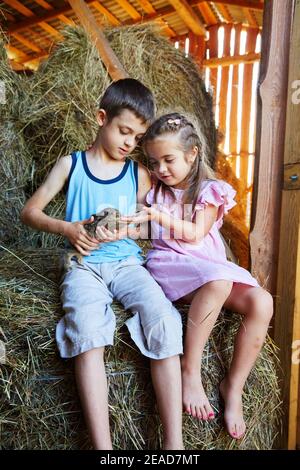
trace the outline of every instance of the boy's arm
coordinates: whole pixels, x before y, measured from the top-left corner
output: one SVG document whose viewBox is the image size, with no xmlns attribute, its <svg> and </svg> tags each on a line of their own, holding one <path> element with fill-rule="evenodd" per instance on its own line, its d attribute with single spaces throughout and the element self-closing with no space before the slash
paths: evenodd
<svg viewBox="0 0 300 470">
<path fill-rule="evenodd" d="M 21 212 L 20 218 L 23 223 L 35 229 L 56 234 L 64 234 L 64 230 L 68 223 L 62 220 L 56 219 L 46 215 L 43 211 L 44 209 L 49 203 L 62 189 L 68 177 L 72 163 L 71 156 L 69 155 L 58 160 L 52 169 L 44 182 L 26 203 Z"/>
<path fill-rule="evenodd" d="M 146 196 L 149 191 L 151 188 L 151 178 L 149 170 L 143 165 L 139 163 L 138 166 L 138 183 L 137 202 L 140 204 L 144 205 L 146 202 Z"/>
<path fill-rule="evenodd" d="M 70 155 L 60 159 L 54 166 L 47 177 L 45 181 L 27 202 L 21 212 L 20 218 L 23 223 L 35 229 L 56 234 L 60 234 L 68 238 L 71 244 L 83 255 L 89 255 L 91 250 L 97 249 L 99 245 L 99 241 L 88 235 L 84 228 L 84 224 L 92 222 L 93 218 L 73 223 L 51 217 L 42 212 L 48 204 L 62 189 L 68 178 L 72 163 L 72 159 Z"/>
</svg>

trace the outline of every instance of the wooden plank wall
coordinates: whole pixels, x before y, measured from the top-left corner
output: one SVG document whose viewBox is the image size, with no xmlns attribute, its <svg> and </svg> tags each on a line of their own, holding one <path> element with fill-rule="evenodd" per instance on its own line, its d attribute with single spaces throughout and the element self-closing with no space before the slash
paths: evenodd
<svg viewBox="0 0 300 470">
<path fill-rule="evenodd" d="M 292 30 L 290 45 L 289 64 L 288 91 L 284 156 L 284 167 L 280 229 L 280 235 L 275 325 L 275 340 L 280 349 L 279 353 L 282 367 L 282 395 L 284 407 L 283 424 L 283 431 L 280 443 L 282 448 L 295 449 L 300 449 L 300 358 L 299 342 L 300 338 L 300 156 L 299 152 L 300 142 L 299 124 L 300 120 L 300 64 L 299 60 L 300 52 L 300 0 L 295 0 L 295 9 L 293 13 Z"/>
<path fill-rule="evenodd" d="M 256 96 L 256 89 L 252 84 L 257 82 L 258 61 L 251 63 L 245 63 L 241 60 L 235 65 L 208 66 L 209 87 L 213 94 L 217 125 L 224 138 L 221 147 L 226 154 L 235 175 L 239 178 L 239 182 L 242 187 L 243 198 L 239 202 L 243 210 L 243 220 L 249 231 L 250 223 L 251 198 L 253 179 L 255 136 L 254 132 L 250 137 L 251 116 L 255 118 Z M 200 66 L 205 64 L 205 59 L 214 59 L 251 53 L 260 52 L 257 46 L 259 29 L 230 24 L 217 24 L 208 28 L 209 36 L 205 42 L 203 37 L 196 36 L 191 33 L 187 36 L 173 39 L 182 50 L 187 50 Z M 242 93 L 242 102 L 238 102 L 239 93 Z M 187 49 L 186 42 L 189 38 L 189 46 Z M 251 127 L 255 130 L 255 121 Z M 248 141 L 252 136 L 252 142 Z M 220 27 L 222 31 L 220 36 Z M 242 41 L 243 45 L 241 50 Z"/>
</svg>

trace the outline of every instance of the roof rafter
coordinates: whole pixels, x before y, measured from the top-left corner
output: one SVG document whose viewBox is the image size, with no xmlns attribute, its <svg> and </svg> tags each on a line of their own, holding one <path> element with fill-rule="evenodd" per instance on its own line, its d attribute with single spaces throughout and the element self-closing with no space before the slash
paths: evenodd
<svg viewBox="0 0 300 470">
<path fill-rule="evenodd" d="M 243 8 L 243 11 L 248 21 L 250 26 L 254 27 L 258 27 L 258 23 L 255 17 L 255 16 L 251 10 L 247 8 Z"/>
<path fill-rule="evenodd" d="M 98 1 L 94 1 L 90 3 L 90 7 L 91 6 L 104 15 L 112 25 L 116 26 L 120 25 L 120 21 L 108 10 Z"/>
<path fill-rule="evenodd" d="M 216 7 L 219 12 L 224 19 L 225 21 L 229 22 L 233 22 L 233 19 L 227 7 L 227 5 L 224 5 L 219 3 L 215 5 L 217 6 Z"/>
<path fill-rule="evenodd" d="M 127 12 L 129 16 L 135 20 L 137 20 L 141 19 L 141 16 L 139 12 L 126 0 L 116 0 L 119 5 Z"/>
<path fill-rule="evenodd" d="M 207 1 L 203 1 L 205 2 L 198 3 L 198 5 L 197 6 L 205 22 L 208 26 L 213 25 L 218 23 L 218 19 L 211 7 Z"/>
<path fill-rule="evenodd" d="M 23 21 L 16 24 L 11 25 L 8 29 L 8 33 L 19 32 L 30 27 L 34 26 L 43 22 L 49 21 L 57 17 L 71 12 L 72 10 L 69 5 L 64 6 L 64 7 L 54 10 L 49 11 L 40 17 L 29 18 Z M 242 6 L 254 10 L 263 11 L 263 4 L 259 2 L 236 0 L 220 0 L 214 3 L 218 5 L 225 4 L 231 5 Z M 172 6 L 168 7 L 164 7 L 157 10 L 156 14 L 149 14 L 144 16 L 141 20 L 142 22 L 149 21 L 166 16 L 174 13 L 175 9 Z M 187 4 L 191 7 L 202 3 L 206 0 L 186 0 Z M 86 0 L 85 4 L 89 5 L 93 3 L 98 3 L 93 0 Z M 127 21 L 123 22 L 123 24 L 135 24 L 131 19 Z M 11 1 L 9 0 L 2 0 L 5 1 Z"/>
<path fill-rule="evenodd" d="M 186 0 L 168 0 L 171 5 L 172 5 L 184 22 L 194 34 L 199 35 L 206 35 L 206 31 L 205 27 L 190 5 L 188 4 Z"/>
<path fill-rule="evenodd" d="M 35 14 L 27 7 L 22 4 L 19 0 L 2 0 L 9 6 L 14 9 L 28 18 L 36 19 L 37 18 Z M 38 22 L 39 26 L 44 29 L 47 33 L 56 37 L 57 38 L 63 38 L 63 36 L 54 28 L 46 23 L 42 20 Z M 13 31 L 16 32 L 18 31 Z"/>
<path fill-rule="evenodd" d="M 34 0 L 34 1 L 45 9 L 48 10 L 52 10 L 55 8 L 45 0 Z M 66 24 L 70 25 L 74 25 L 75 24 L 73 20 L 70 19 L 64 15 L 59 15 L 58 18 L 63 22 Z"/>
</svg>

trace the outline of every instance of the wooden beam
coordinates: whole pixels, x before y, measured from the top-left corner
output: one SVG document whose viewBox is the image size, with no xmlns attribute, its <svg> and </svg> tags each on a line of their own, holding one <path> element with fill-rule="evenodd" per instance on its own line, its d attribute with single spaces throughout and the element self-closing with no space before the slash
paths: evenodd
<svg viewBox="0 0 300 470">
<path fill-rule="evenodd" d="M 218 4 L 217 2 L 216 7 L 218 11 L 224 19 L 226 21 L 230 23 L 232 23 L 234 22 L 232 17 L 227 7 L 227 5 L 219 3 Z"/>
<path fill-rule="evenodd" d="M 28 17 L 34 16 L 33 12 L 28 8 L 21 3 L 20 1 L 16 0 L 3 0 L 3 2 L 7 4 L 9 6 L 25 16 Z"/>
<path fill-rule="evenodd" d="M 165 33 L 168 37 L 172 38 L 176 37 L 176 35 L 175 31 L 171 28 L 170 27 L 162 18 L 160 18 L 154 21 L 159 25 L 160 29 L 161 27 L 162 32 L 166 32 Z"/>
<path fill-rule="evenodd" d="M 137 20 L 141 19 L 141 16 L 139 12 L 126 0 L 116 0 L 119 5 L 126 11 L 129 16 L 135 20 Z"/>
<path fill-rule="evenodd" d="M 83 26 L 92 39 L 96 46 L 98 50 L 100 56 L 107 69 L 109 74 L 113 80 L 116 80 L 127 77 L 127 74 L 112 49 L 101 29 L 97 23 L 89 8 L 83 0 L 68 0 L 74 11 L 78 17 Z"/>
<path fill-rule="evenodd" d="M 151 14 L 156 13 L 156 11 L 152 4 L 147 0 L 136 0 L 137 2 L 143 9 L 146 13 Z"/>
<path fill-rule="evenodd" d="M 29 59 L 29 56 L 21 50 L 9 44 L 7 44 L 4 46 L 7 52 L 8 58 L 13 60 L 17 61 L 17 62 L 23 58 L 28 59 Z"/>
<path fill-rule="evenodd" d="M 241 156 L 240 161 L 240 180 L 245 182 L 245 187 L 249 187 L 249 184 L 252 185 L 252 181 L 248 182 L 248 177 L 249 165 L 252 164 L 252 159 L 250 160 L 248 155 L 249 153 L 249 135 L 251 118 L 252 92 L 254 63 L 248 63 L 244 65 L 243 83 L 242 104 L 241 133 L 241 148 L 240 152 Z M 247 30 L 246 45 L 246 53 L 248 54 L 255 51 L 257 36 L 260 30 L 251 28 Z"/>
<path fill-rule="evenodd" d="M 214 25 L 218 23 L 218 19 L 214 12 L 207 1 L 205 1 L 198 4 L 197 5 L 198 8 L 207 26 L 209 26 Z"/>
<path fill-rule="evenodd" d="M 90 7 L 91 6 L 104 15 L 112 25 L 116 26 L 120 25 L 120 21 L 108 10 L 98 1 L 94 1 L 90 3 Z"/>
<path fill-rule="evenodd" d="M 194 34 L 199 35 L 206 35 L 206 31 L 205 27 L 200 20 L 200 19 L 196 14 L 192 8 L 187 2 L 186 0 L 168 0 L 171 5 L 172 5 L 184 22 Z"/>
<path fill-rule="evenodd" d="M 250 235 L 250 247 L 252 266 L 252 272 L 261 284 L 273 294 L 276 292 L 276 284 L 279 240 L 278 225 L 281 203 L 281 195 L 284 142 L 287 86 L 292 4 L 289 0 L 274 0 L 266 2 L 266 8 L 264 13 L 261 61 L 260 66 L 260 74 L 258 86 L 258 110 L 257 115 L 255 163 L 252 211 Z"/>
<path fill-rule="evenodd" d="M 249 151 L 249 140 L 250 122 L 251 114 L 252 94 L 253 72 L 254 69 L 253 64 L 248 62 L 244 67 L 243 82 L 242 110 L 241 131 L 241 154 L 246 155 Z M 260 30 L 251 29 L 247 30 L 246 47 L 246 51 L 247 55 L 250 53 L 254 53 L 256 45 L 257 36 Z M 248 176 L 249 157 L 241 157 L 240 172 L 240 176 L 241 180 L 247 182 Z"/>
<path fill-rule="evenodd" d="M 251 1 L 243 0 L 214 0 L 215 5 L 216 4 L 242 7 L 249 8 L 254 9 L 252 10 L 263 11 L 264 9 L 264 5 L 265 4 L 260 1 L 255 2 L 250 0 Z"/>
<path fill-rule="evenodd" d="M 205 58 L 206 48 L 206 40 L 204 36 L 198 36 L 191 32 L 189 34 L 189 54 L 193 59 L 199 67 L 201 70 L 203 67 L 203 62 Z"/>
<path fill-rule="evenodd" d="M 45 9 L 49 11 L 50 10 L 54 10 L 54 7 L 46 1 L 44 0 L 34 0 L 34 1 Z M 58 16 L 59 20 L 68 25 L 73 26 L 75 25 L 74 21 L 64 15 L 60 15 Z"/>
<path fill-rule="evenodd" d="M 2 0 L 9 6 L 14 9 L 28 18 L 36 18 L 36 16 L 29 8 L 25 6 L 17 0 Z M 37 24 L 49 34 L 54 36 L 57 39 L 62 39 L 63 37 L 57 30 L 43 21 L 41 21 Z M 18 31 L 13 31 L 16 32 Z"/>
<path fill-rule="evenodd" d="M 219 58 L 208 59 L 204 60 L 203 65 L 207 67 L 213 68 L 217 68 L 219 66 L 226 66 L 242 64 L 250 64 L 256 62 L 260 60 L 261 54 L 259 53 L 246 53 L 248 54 L 230 56 L 226 56 Z"/>
<path fill-rule="evenodd" d="M 298 412 L 300 399 L 299 376 L 300 378 L 299 353 L 293 361 L 293 352 L 295 355 L 295 342 L 300 340 L 300 158 L 299 149 L 300 139 L 299 135 L 300 105 L 293 101 L 293 82 L 300 78 L 300 65 L 299 61 L 300 47 L 300 0 L 296 0 L 293 19 L 290 54 L 288 86 L 287 112 L 285 138 L 284 157 L 284 174 L 285 188 L 282 192 L 282 205 L 280 227 L 280 238 L 278 272 L 276 313 L 275 320 L 275 340 L 280 349 L 281 368 L 284 376 L 282 382 L 282 392 L 284 407 L 281 446 L 290 450 L 296 450 L 299 439 L 299 431 Z"/>
<path fill-rule="evenodd" d="M 229 146 L 229 152 L 233 154 L 237 154 L 238 152 L 237 142 L 238 132 L 238 122 L 239 118 L 238 113 L 238 99 L 239 77 L 239 68 L 238 64 L 233 66 L 232 82 L 231 105 L 230 119 L 229 130 L 230 135 Z M 240 49 L 240 43 L 242 28 L 241 24 L 234 25 L 235 35 L 234 52 L 234 56 L 238 56 Z M 235 164 L 236 166 L 236 158 L 234 158 Z"/>
<path fill-rule="evenodd" d="M 37 25 L 44 21 L 46 22 L 56 18 L 60 15 L 63 15 L 71 12 L 72 10 L 68 4 L 63 7 L 46 13 L 38 18 L 36 17 L 25 20 L 12 25 L 8 29 L 8 33 L 19 32 L 30 27 Z M 154 20 L 158 18 L 163 18 L 169 15 L 174 14 L 175 9 L 171 6 L 167 6 L 157 10 L 156 14 L 150 14 L 145 16 L 140 20 L 130 20 L 121 23 L 126 24 L 134 24 L 140 21 L 144 23 Z M 229 0 L 224 3 L 243 6 L 248 7 L 254 10 L 263 11 L 263 5 L 260 3 L 255 3 L 245 0 L 244 2 L 241 0 L 238 3 L 234 0 Z M 192 7 L 204 2 L 206 0 L 186 0 L 188 5 Z M 95 0 L 87 0 L 84 2 L 88 5 L 95 3 Z M 219 1 L 218 3 L 223 3 Z"/>
<path fill-rule="evenodd" d="M 229 67 L 223 67 L 222 72 L 220 90 L 220 97 L 219 120 L 219 128 L 224 137 L 222 143 L 223 147 L 225 143 L 226 131 L 226 124 L 228 101 L 228 91 L 229 71 Z M 233 25 L 229 24 L 224 24 L 224 48 L 223 53 L 224 57 L 228 57 L 229 59 L 230 53 L 230 44 L 231 32 Z"/>
<path fill-rule="evenodd" d="M 159 18 L 156 20 L 154 20 L 166 34 L 169 37 L 174 37 L 177 35 L 176 34 L 172 28 L 167 24 L 163 18 Z M 148 0 L 136 0 L 137 2 L 146 13 L 150 15 L 154 15 L 156 14 L 156 10 Z"/>
<path fill-rule="evenodd" d="M 39 47 L 33 42 L 29 40 L 20 34 L 18 33 L 14 33 L 12 36 L 20 42 L 20 43 L 24 45 L 29 49 L 33 50 L 33 51 L 38 53 L 42 52 L 42 49 Z"/>
<path fill-rule="evenodd" d="M 254 27 L 254 28 L 259 26 L 255 16 L 251 10 L 247 8 L 243 8 L 243 11 L 248 21 L 250 26 Z"/>
</svg>

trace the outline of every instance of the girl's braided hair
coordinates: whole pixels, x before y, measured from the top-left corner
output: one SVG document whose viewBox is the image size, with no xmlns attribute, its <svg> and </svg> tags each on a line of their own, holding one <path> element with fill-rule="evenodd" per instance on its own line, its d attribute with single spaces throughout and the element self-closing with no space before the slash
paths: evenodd
<svg viewBox="0 0 300 470">
<path fill-rule="evenodd" d="M 196 130 L 196 125 L 187 117 L 179 113 L 170 113 L 161 116 L 149 127 L 143 138 L 142 144 L 145 151 L 147 142 L 154 140 L 159 137 L 169 134 L 177 134 L 180 145 L 185 154 L 197 147 L 198 153 L 193 163 L 190 171 L 186 178 L 186 190 L 184 191 L 183 204 L 191 204 L 194 210 L 200 189 L 201 183 L 206 179 L 215 179 L 214 173 L 211 167 L 207 164 L 208 159 L 206 156 L 206 142 L 202 133 Z M 154 201 L 161 187 L 164 195 L 167 190 L 175 198 L 174 194 L 168 185 L 159 180 L 155 190 Z"/>
</svg>

